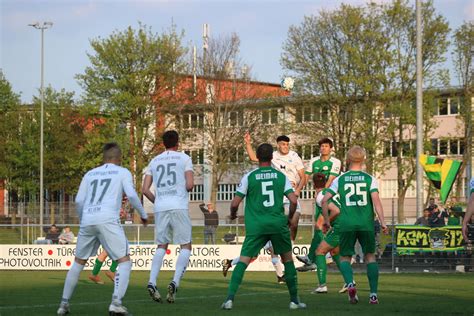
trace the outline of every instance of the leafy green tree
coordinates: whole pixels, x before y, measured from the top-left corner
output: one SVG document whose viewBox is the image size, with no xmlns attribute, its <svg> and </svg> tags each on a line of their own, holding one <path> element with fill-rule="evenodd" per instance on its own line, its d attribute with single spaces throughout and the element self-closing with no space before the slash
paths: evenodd
<svg viewBox="0 0 474 316">
<path fill-rule="evenodd" d="M 378 6 L 356 7 L 342 4 L 341 7 L 333 11 L 324 11 L 315 16 L 306 16 L 301 25 L 290 27 L 281 60 L 283 66 L 297 77 L 295 94 L 300 95 L 301 104 L 309 114 L 318 117 L 313 124 L 305 124 L 306 130 L 302 134 L 315 135 L 310 141 L 316 144 L 320 136 L 330 136 L 335 142 L 336 155 L 341 158 L 345 155 L 349 145 L 355 141 L 367 149 L 369 157 L 369 170 L 374 170 L 378 165 L 376 161 L 376 149 L 382 135 L 378 133 L 384 121 L 379 118 L 384 115 L 379 105 L 383 97 L 384 73 L 386 66 L 390 61 L 390 55 L 385 48 L 389 46 L 389 40 L 384 36 L 381 10 Z"/>
<path fill-rule="evenodd" d="M 454 46 L 453 53 L 453 60 L 458 78 L 459 83 L 462 89 L 462 93 L 460 105 L 459 118 L 464 130 L 464 145 L 463 164 L 459 173 L 462 174 L 466 168 L 472 168 L 472 154 L 473 148 L 472 144 L 473 136 L 473 118 L 472 99 L 474 92 L 474 67 L 473 63 L 474 55 L 473 47 L 474 45 L 474 22 L 470 21 L 461 25 L 455 32 L 453 42 Z M 457 186 L 457 196 L 460 196 L 461 185 L 462 177 L 459 176 Z M 469 179 L 466 179 L 466 188 L 468 183 Z"/>
<path fill-rule="evenodd" d="M 351 145 L 356 144 L 364 146 L 368 153 L 368 168 L 370 172 L 384 172 L 393 162 L 383 158 L 382 144 L 392 141 L 398 147 L 408 142 L 407 135 L 402 132 L 413 123 L 416 76 L 416 16 L 414 7 L 409 5 L 408 1 L 397 0 L 387 4 L 380 5 L 373 3 L 358 7 L 343 5 L 332 11 L 323 11 L 315 16 L 306 16 L 301 25 L 290 27 L 281 60 L 282 65 L 292 74 L 296 76 L 296 93 L 306 100 L 302 102 L 313 106 L 313 112 L 329 113 L 311 125 L 307 124 L 304 134 L 319 136 L 330 136 L 335 140 L 336 155 L 342 158 Z M 445 19 L 435 11 L 432 2 L 423 2 L 423 68 L 426 87 L 439 83 L 441 78 L 446 78 L 445 71 L 437 68 L 444 60 L 444 55 L 447 51 L 449 27 Z M 398 221 L 404 221 L 404 203 L 405 193 L 412 184 L 414 175 L 414 152 L 395 148 L 397 152 L 396 164 L 398 171 Z M 429 121 L 431 113 L 429 102 L 425 102 L 425 138 L 429 135 L 432 125 Z"/>
<path fill-rule="evenodd" d="M 387 103 L 386 111 L 392 114 L 388 131 L 396 148 L 397 184 L 398 197 L 397 204 L 399 222 L 405 221 L 404 202 L 406 193 L 412 184 L 416 174 L 416 159 L 415 151 L 408 151 L 405 155 L 402 146 L 410 140 L 404 132 L 409 126 L 414 130 L 415 118 L 415 111 L 416 69 L 416 12 L 414 7 L 409 5 L 407 1 L 397 0 L 383 7 L 385 28 L 384 33 L 391 41 L 388 49 L 392 55 L 392 61 L 386 71 L 386 89 L 393 93 L 392 101 Z M 431 1 L 422 2 L 422 20 L 423 30 L 422 45 L 423 49 L 422 64 L 424 83 L 424 87 L 428 88 L 446 82 L 445 70 L 438 67 L 446 60 L 444 56 L 449 45 L 448 36 L 450 30 L 448 23 L 444 17 L 436 12 Z M 430 145 L 426 143 L 433 126 L 430 118 L 433 112 L 430 108 L 430 103 L 424 101 L 424 133 L 425 147 Z M 411 132 L 412 137 L 415 133 Z"/>
<path fill-rule="evenodd" d="M 17 117 L 18 117 L 20 109 L 20 99 L 18 94 L 14 93 L 10 84 L 0 69 L 0 179 L 7 179 L 8 175 L 9 165 L 8 167 L 7 150 L 8 146 L 12 141 L 15 135 L 14 129 L 16 129 L 18 121 Z"/>
<path fill-rule="evenodd" d="M 179 78 L 175 75 L 185 68 L 184 57 L 187 50 L 181 45 L 183 34 L 178 33 L 174 27 L 162 34 L 153 33 L 150 28 L 140 24 L 137 30 L 130 27 L 122 31 L 115 31 L 106 38 L 98 38 L 90 41 L 93 53 L 88 54 L 90 65 L 86 68 L 84 73 L 77 75 L 77 79 L 85 91 L 84 103 L 96 106 L 102 111 L 110 112 L 112 117 L 119 120 L 119 126 L 126 126 L 128 131 L 128 143 L 130 167 L 135 177 L 138 190 L 141 186 L 142 173 L 151 156 L 156 152 L 156 144 L 155 135 L 159 132 L 155 128 L 155 123 L 160 119 L 157 115 L 157 108 L 153 98 L 157 90 L 163 89 L 170 90 Z M 160 104 L 166 103 L 172 96 L 162 95 L 156 96 Z"/>
</svg>

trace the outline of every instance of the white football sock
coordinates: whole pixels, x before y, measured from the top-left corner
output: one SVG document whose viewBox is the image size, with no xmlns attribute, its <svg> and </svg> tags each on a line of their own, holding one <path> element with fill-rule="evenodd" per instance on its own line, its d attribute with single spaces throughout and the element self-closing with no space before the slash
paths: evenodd
<svg viewBox="0 0 474 316">
<path fill-rule="evenodd" d="M 84 264 L 83 266 L 75 261 L 74 262 L 72 266 L 68 272 L 66 277 L 64 286 L 63 290 L 62 301 L 64 302 L 68 302 L 74 292 L 76 286 L 81 272 L 84 268 Z"/>
<path fill-rule="evenodd" d="M 233 259 L 231 263 L 233 267 L 234 266 L 239 262 L 240 262 L 240 257 L 237 257 Z"/>
<path fill-rule="evenodd" d="M 278 277 L 282 277 L 284 275 L 283 272 L 283 265 L 280 260 L 279 257 L 272 257 L 272 263 L 275 269 L 276 274 Z"/>
<path fill-rule="evenodd" d="M 162 248 L 157 248 L 155 252 L 155 254 L 152 260 L 151 270 L 150 271 L 149 284 L 156 286 L 156 282 L 159 274 L 166 251 L 166 249 Z"/>
<path fill-rule="evenodd" d="M 190 249 L 185 249 L 181 248 L 180 251 L 176 264 L 176 268 L 174 276 L 173 281 L 176 285 L 176 287 L 179 287 L 179 283 L 185 272 L 188 264 L 191 253 Z"/>
<path fill-rule="evenodd" d="M 128 287 L 131 269 L 132 265 L 130 260 L 126 261 L 118 264 L 118 268 L 115 274 L 115 283 L 114 287 L 113 300 L 118 300 L 120 303 L 126 292 Z"/>
</svg>

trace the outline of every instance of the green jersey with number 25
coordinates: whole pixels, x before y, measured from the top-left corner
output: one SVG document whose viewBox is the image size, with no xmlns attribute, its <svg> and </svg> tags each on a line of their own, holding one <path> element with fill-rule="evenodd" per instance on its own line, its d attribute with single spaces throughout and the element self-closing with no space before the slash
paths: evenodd
<svg viewBox="0 0 474 316">
<path fill-rule="evenodd" d="M 362 171 L 349 171 L 334 179 L 328 191 L 334 195 L 339 193 L 341 208 L 340 207 L 339 223 L 341 232 L 352 231 L 374 231 L 374 216 L 373 203 L 371 197 L 371 192 L 378 192 L 378 184 L 376 179 L 372 176 Z"/>
<path fill-rule="evenodd" d="M 271 234 L 283 232 L 288 229 L 287 222 L 288 220 L 284 213 L 283 196 L 293 192 L 292 187 L 287 177 L 281 172 L 269 166 L 270 167 L 261 167 L 246 174 L 242 179 L 237 189 L 236 195 L 242 197 L 246 197 L 245 206 L 245 219 L 246 235 Z"/>
</svg>

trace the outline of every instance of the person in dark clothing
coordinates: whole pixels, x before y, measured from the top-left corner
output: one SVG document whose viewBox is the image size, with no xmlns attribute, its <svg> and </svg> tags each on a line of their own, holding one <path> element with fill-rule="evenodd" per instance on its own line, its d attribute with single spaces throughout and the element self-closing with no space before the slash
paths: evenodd
<svg viewBox="0 0 474 316">
<path fill-rule="evenodd" d="M 206 205 L 203 203 L 199 205 L 199 206 L 204 215 L 204 244 L 216 244 L 216 240 L 215 238 L 216 232 L 219 222 L 218 212 L 214 209 L 214 205 L 212 203 L 208 203 L 206 209 Z"/>
<path fill-rule="evenodd" d="M 430 218 L 431 214 L 429 209 L 427 207 L 423 212 L 423 216 L 419 217 L 415 222 L 414 225 L 425 226 L 430 226 L 429 223 Z"/>
<path fill-rule="evenodd" d="M 445 218 L 447 218 L 449 216 L 447 212 L 444 210 L 440 210 L 438 206 L 436 206 L 432 212 L 432 213 L 429 220 L 430 227 L 444 227 L 445 225 Z"/>
<path fill-rule="evenodd" d="M 49 230 L 46 235 L 45 239 L 50 240 L 54 244 L 58 244 L 60 232 L 56 225 L 54 224 L 52 224 Z"/>
</svg>

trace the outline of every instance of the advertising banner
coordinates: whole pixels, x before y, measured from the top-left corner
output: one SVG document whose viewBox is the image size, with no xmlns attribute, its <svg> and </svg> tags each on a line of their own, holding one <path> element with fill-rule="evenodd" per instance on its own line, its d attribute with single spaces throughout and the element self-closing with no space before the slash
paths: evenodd
<svg viewBox="0 0 474 316">
<path fill-rule="evenodd" d="M 462 235 L 461 226 L 449 226 L 432 228 L 428 227 L 408 225 L 396 225 L 396 245 L 398 253 L 409 252 L 414 252 L 449 251 L 456 251 L 465 249 Z"/>
<path fill-rule="evenodd" d="M 71 266 L 74 260 L 75 252 L 75 245 L 0 245 L 0 270 L 68 270 Z M 188 267 L 188 271 L 222 271 L 222 259 L 232 259 L 239 256 L 241 245 L 193 245 L 192 253 Z M 130 254 L 133 270 L 150 270 L 152 261 L 156 248 L 154 245 L 130 245 Z M 269 251 L 262 249 L 259 255 L 248 267 L 247 271 L 274 271 Z M 170 245 L 164 258 L 162 270 L 175 270 L 176 261 L 179 254 L 179 246 L 172 246 Z M 295 245 L 293 248 L 294 255 L 306 255 L 309 249 L 309 245 Z M 89 258 L 84 269 L 92 270 L 96 257 L 94 256 Z M 109 257 L 102 268 L 105 269 L 112 263 Z M 295 266 L 301 266 L 301 264 L 295 260 Z M 101 249 L 97 252 L 100 253 Z"/>
</svg>

